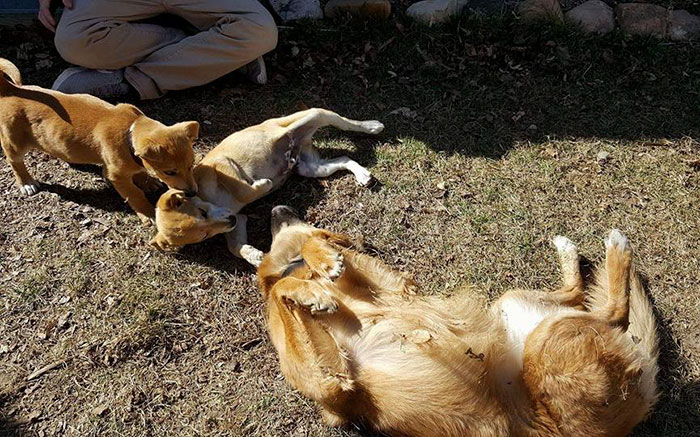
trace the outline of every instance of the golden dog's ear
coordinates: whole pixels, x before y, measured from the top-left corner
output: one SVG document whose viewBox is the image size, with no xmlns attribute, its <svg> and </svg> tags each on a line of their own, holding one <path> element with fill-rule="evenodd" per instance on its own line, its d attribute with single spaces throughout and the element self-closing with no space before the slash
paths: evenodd
<svg viewBox="0 0 700 437">
<path fill-rule="evenodd" d="M 155 237 L 154 237 L 149 241 L 149 245 L 154 248 L 161 252 L 171 252 L 177 249 L 177 247 L 170 244 L 166 237 L 159 233 L 157 233 Z"/>
<path fill-rule="evenodd" d="M 181 122 L 174 125 L 172 127 L 180 130 L 185 133 L 186 136 L 192 141 L 198 138 L 200 126 L 198 122 L 194 121 L 189 121 L 185 122 Z"/>
</svg>

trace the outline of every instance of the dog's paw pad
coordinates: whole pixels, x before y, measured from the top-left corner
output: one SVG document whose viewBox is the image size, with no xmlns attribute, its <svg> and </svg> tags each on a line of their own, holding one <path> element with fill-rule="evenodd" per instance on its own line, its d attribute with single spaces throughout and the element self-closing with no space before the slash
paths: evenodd
<svg viewBox="0 0 700 437">
<path fill-rule="evenodd" d="M 558 235 L 554 237 L 552 241 L 558 252 L 563 255 L 565 254 L 574 253 L 578 250 L 572 241 L 566 237 Z"/>
<path fill-rule="evenodd" d="M 362 124 L 363 128 L 365 128 L 367 133 L 372 134 L 377 134 L 383 131 L 384 127 L 384 126 L 381 122 L 374 120 L 370 120 L 368 121 L 363 121 Z"/>
<path fill-rule="evenodd" d="M 33 183 L 24 184 L 20 186 L 20 190 L 22 194 L 28 196 L 32 196 L 38 193 L 39 191 L 39 187 L 37 183 L 33 181 Z"/>
<path fill-rule="evenodd" d="M 369 185 L 372 180 L 372 176 L 368 169 L 363 168 L 359 169 L 355 175 L 356 181 L 358 185 L 365 186 L 365 187 Z"/>
<path fill-rule="evenodd" d="M 632 250 L 628 239 L 619 229 L 613 229 L 610 233 L 608 237 L 605 241 L 605 245 L 607 250 L 614 249 L 618 249 L 624 251 Z"/>
</svg>

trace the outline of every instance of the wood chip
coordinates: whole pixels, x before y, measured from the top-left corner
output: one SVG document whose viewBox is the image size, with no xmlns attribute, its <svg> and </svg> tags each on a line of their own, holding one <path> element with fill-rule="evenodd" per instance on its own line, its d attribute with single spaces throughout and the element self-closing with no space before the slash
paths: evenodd
<svg viewBox="0 0 700 437">
<path fill-rule="evenodd" d="M 64 359 L 63 360 L 59 360 L 49 364 L 35 371 L 28 376 L 27 375 L 26 381 L 30 381 L 41 376 L 46 373 L 64 364 L 68 360 Z"/>
</svg>

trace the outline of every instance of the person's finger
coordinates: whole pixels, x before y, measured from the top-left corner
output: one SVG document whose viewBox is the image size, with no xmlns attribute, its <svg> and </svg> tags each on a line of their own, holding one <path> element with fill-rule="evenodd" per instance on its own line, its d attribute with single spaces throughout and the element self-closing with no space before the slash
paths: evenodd
<svg viewBox="0 0 700 437">
<path fill-rule="evenodd" d="M 42 24 L 49 30 L 55 33 L 56 28 L 55 30 L 56 25 L 55 20 L 53 16 L 50 12 L 50 11 L 44 9 L 40 11 L 39 15 L 39 19 Z"/>
<path fill-rule="evenodd" d="M 73 5 L 73 0 L 63 0 L 63 4 L 66 8 L 71 9 L 72 9 Z"/>
</svg>

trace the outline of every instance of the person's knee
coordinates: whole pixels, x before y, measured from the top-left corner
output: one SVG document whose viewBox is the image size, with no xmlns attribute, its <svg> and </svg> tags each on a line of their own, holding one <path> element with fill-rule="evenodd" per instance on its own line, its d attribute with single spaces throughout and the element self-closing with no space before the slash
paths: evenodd
<svg viewBox="0 0 700 437">
<path fill-rule="evenodd" d="M 81 65 L 83 60 L 81 55 L 84 51 L 86 44 L 86 36 L 85 36 L 71 28 L 71 26 L 62 26 L 59 24 L 55 34 L 54 41 L 55 47 L 62 58 L 66 61 L 73 64 Z"/>
<path fill-rule="evenodd" d="M 69 25 L 64 27 L 59 24 L 55 34 L 54 41 L 57 51 L 64 60 L 72 64 L 88 68 L 99 69 L 117 69 L 124 66 L 116 63 L 116 58 L 113 51 L 109 49 L 99 42 L 95 42 L 93 36 L 89 30 L 78 30 Z M 107 39 L 103 37 L 98 39 L 98 41 L 104 41 Z"/>
<path fill-rule="evenodd" d="M 236 21 L 228 24 L 222 28 L 222 33 L 231 35 L 235 34 L 240 38 L 241 32 L 245 32 L 245 38 L 249 44 L 249 49 L 258 56 L 262 55 L 273 50 L 277 46 L 278 40 L 278 30 L 273 18 L 265 9 L 265 11 Z"/>
</svg>

